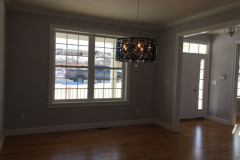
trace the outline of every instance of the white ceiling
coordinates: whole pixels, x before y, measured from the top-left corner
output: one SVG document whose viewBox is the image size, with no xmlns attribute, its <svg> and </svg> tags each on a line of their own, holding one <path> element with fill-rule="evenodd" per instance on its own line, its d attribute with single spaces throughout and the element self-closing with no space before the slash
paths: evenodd
<svg viewBox="0 0 240 160">
<path fill-rule="evenodd" d="M 111 20 L 129 22 L 136 22 L 137 6 L 137 0 L 7 0 L 8 7 L 20 7 L 27 6 L 33 8 L 52 10 L 60 12 L 68 13 L 77 15 L 81 15 L 107 19 Z M 140 12 L 139 19 L 141 23 L 152 25 L 165 25 L 181 19 L 189 17 L 211 11 L 219 11 L 232 8 L 239 6 L 239 0 L 140 0 Z"/>
</svg>

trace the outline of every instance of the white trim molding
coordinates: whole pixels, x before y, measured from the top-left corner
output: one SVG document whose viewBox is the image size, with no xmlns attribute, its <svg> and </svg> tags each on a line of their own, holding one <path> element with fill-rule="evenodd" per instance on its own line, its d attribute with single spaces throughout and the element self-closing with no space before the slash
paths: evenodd
<svg viewBox="0 0 240 160">
<path fill-rule="evenodd" d="M 208 115 L 206 118 L 206 119 L 210 120 L 224 124 L 225 124 L 229 125 L 230 123 L 230 121 L 225 119 L 220 118 L 213 116 Z"/>
<path fill-rule="evenodd" d="M 182 18 L 171 22 L 161 26 L 161 24 L 158 29 L 162 29 L 166 28 L 171 27 L 185 23 L 195 20 L 206 17 L 219 13 L 233 9 L 240 7 L 240 2 L 235 2 L 221 7 L 219 7 L 205 11 L 197 14 Z"/>
<path fill-rule="evenodd" d="M 176 132 L 176 130 L 175 130 L 173 125 L 170 125 L 166 123 L 156 119 L 154 120 L 154 124 L 155 124 L 161 127 L 169 130 L 173 132 Z"/>
<path fill-rule="evenodd" d="M 152 123 L 155 121 L 152 119 L 139 119 L 137 120 L 131 120 L 121 121 L 105 122 L 87 123 L 76 124 L 64 125 L 50 126 L 40 127 L 30 128 L 12 129 L 7 129 L 6 132 L 6 136 L 19 135 L 29 134 L 40 133 L 52 132 L 63 131 L 74 130 L 87 129 L 102 128 L 119 126 L 132 125 L 141 124 L 145 124 Z"/>
</svg>

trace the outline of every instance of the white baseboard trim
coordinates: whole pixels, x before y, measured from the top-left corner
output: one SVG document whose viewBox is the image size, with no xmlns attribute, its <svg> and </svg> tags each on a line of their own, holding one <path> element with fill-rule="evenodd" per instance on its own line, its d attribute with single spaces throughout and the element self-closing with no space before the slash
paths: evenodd
<svg viewBox="0 0 240 160">
<path fill-rule="evenodd" d="M 175 132 L 174 127 L 166 123 L 156 119 L 154 120 L 154 124 L 155 124 L 168 130 Z"/>
<path fill-rule="evenodd" d="M 5 134 L 3 134 L 2 138 L 0 140 L 0 153 L 1 153 L 3 145 L 5 138 Z"/>
<path fill-rule="evenodd" d="M 211 116 L 208 115 L 206 118 L 206 119 L 214 121 L 225 124 L 229 125 L 230 124 L 229 120 L 222 119 L 217 117 Z"/>
<path fill-rule="evenodd" d="M 122 126 L 126 125 L 145 124 L 152 123 L 155 121 L 152 119 L 141 119 L 137 120 L 131 120 L 121 121 L 105 122 L 87 123 L 76 124 L 66 125 L 49 126 L 43 127 L 30 128 L 12 129 L 8 129 L 4 132 L 6 136 L 19 135 L 29 134 L 38 133 L 55 132 L 59 131 L 76 130 L 85 129 L 100 128 L 107 127 Z"/>
</svg>

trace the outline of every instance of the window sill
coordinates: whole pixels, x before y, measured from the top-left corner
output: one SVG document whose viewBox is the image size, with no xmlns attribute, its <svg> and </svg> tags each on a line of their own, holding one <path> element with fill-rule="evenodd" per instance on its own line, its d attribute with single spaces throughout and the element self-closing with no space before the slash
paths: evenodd
<svg viewBox="0 0 240 160">
<path fill-rule="evenodd" d="M 55 102 L 51 104 L 48 104 L 48 108 L 62 108 L 79 107 L 90 107 L 94 106 L 103 107 L 110 106 L 108 107 L 123 105 L 128 105 L 129 103 L 129 101 L 124 100 L 121 100 L 117 101 L 108 101 L 110 102 L 103 101 L 87 102 L 81 102 L 83 103 L 79 102 Z"/>
</svg>

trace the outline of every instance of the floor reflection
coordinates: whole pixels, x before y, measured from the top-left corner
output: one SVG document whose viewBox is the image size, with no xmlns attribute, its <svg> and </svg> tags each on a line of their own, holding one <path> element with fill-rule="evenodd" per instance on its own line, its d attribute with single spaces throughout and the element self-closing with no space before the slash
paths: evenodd
<svg viewBox="0 0 240 160">
<path fill-rule="evenodd" d="M 77 150 L 68 151 L 64 153 L 64 151 L 61 153 L 58 152 L 52 156 L 51 155 L 51 160 L 60 160 L 64 159 L 68 160 L 77 158 L 80 160 L 105 160 L 109 159 L 114 160 L 119 160 L 120 158 L 119 148 L 117 147 L 97 147 L 90 150 L 80 151 L 82 150 L 76 151 Z"/>
<path fill-rule="evenodd" d="M 233 136 L 233 154 L 234 158 L 239 158 L 240 156 L 240 127 L 239 123 L 237 124 L 235 124 L 235 125 L 232 132 Z"/>
<path fill-rule="evenodd" d="M 194 143 L 195 141 L 194 157 L 198 157 L 198 158 L 202 157 L 202 130 L 200 126 L 197 126 L 196 129 L 195 135 L 195 139 Z"/>
</svg>

